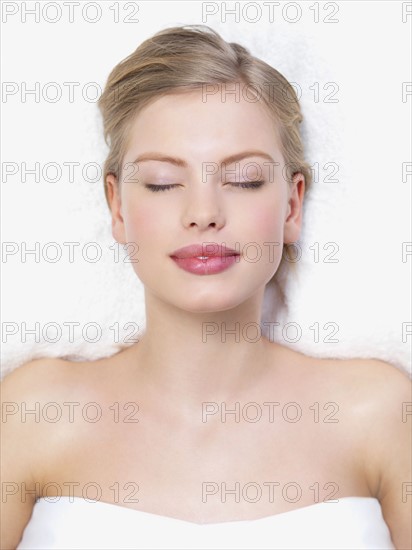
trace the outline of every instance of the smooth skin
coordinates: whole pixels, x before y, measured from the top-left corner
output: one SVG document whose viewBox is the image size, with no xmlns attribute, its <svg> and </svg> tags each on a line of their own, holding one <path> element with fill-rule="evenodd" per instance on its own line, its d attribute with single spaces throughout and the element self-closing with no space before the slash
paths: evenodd
<svg viewBox="0 0 412 550">
<path fill-rule="evenodd" d="M 279 267 L 282 246 L 268 247 L 264 243 L 294 243 L 300 236 L 305 181 L 303 175 L 297 173 L 289 186 L 282 174 L 284 160 L 269 117 L 261 105 L 216 94 L 203 103 L 200 90 L 188 93 L 168 95 L 152 103 L 136 116 L 125 156 L 121 183 L 110 174 L 107 179 L 112 216 L 112 233 L 118 243 L 130 243 L 132 266 L 145 287 L 146 327 L 138 342 L 109 358 L 77 363 L 53 359 L 37 359 L 13 371 L 2 383 L 2 481 L 8 483 L 2 499 L 2 549 L 16 548 L 32 512 L 36 496 L 71 495 L 95 498 L 95 494 L 81 492 L 90 481 L 99 484 L 101 501 L 198 523 L 253 519 L 286 512 L 329 499 L 357 496 L 378 498 L 396 549 L 411 549 L 411 413 L 411 384 L 405 373 L 380 360 L 342 360 L 313 358 L 268 340 L 242 337 L 242 328 L 251 323 L 259 324 L 265 286 Z M 199 276 L 180 269 L 169 255 L 190 243 L 224 243 L 243 252 L 239 262 L 219 274 Z M 278 483 L 271 500 L 268 490 L 257 503 L 240 496 L 239 502 L 229 493 L 225 502 L 222 496 L 223 482 L 231 490 L 235 485 Z M 30 410 L 38 401 L 41 412 L 52 401 L 59 404 L 63 413 L 58 422 L 48 421 L 44 414 L 22 421 L 21 412 L 23 401 Z M 84 404 L 98 402 L 103 415 L 98 422 L 85 421 Z M 223 167 L 222 159 L 252 150 L 256 153 Z M 253 402 L 261 406 L 262 418 L 253 423 L 254 411 L 243 406 Z M 232 184 L 259 180 L 266 182 L 257 189 L 237 187 Z M 169 156 L 169 161 L 151 160 L 132 164 L 139 156 Z M 248 242 L 262 253 L 258 262 L 248 255 Z M 205 495 L 205 481 L 220 487 L 216 495 Z M 169 190 L 153 192 L 146 185 L 176 185 Z M 225 406 L 233 411 L 239 401 L 241 415 L 221 415 Z M 292 402 L 297 403 L 303 416 L 293 422 L 297 409 L 283 407 Z M 240 339 L 224 332 L 224 326 L 231 330 L 239 323 Z M 71 420 L 66 402 L 80 403 Z M 293 490 L 281 492 L 288 483 L 301 488 L 300 496 Z M 219 411 L 202 418 L 207 403 Z M 256 151 L 267 154 L 275 161 L 271 166 Z M 23 500 L 23 483 L 34 492 Z M 219 169 L 206 177 L 206 163 Z M 204 333 L 210 327 L 218 328 L 215 335 Z M 277 403 L 269 415 L 268 401 Z"/>
</svg>

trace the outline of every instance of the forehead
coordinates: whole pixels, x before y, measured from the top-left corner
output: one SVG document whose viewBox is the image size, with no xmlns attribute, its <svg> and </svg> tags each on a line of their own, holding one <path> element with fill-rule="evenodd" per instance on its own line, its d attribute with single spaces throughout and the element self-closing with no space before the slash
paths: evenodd
<svg viewBox="0 0 412 550">
<path fill-rule="evenodd" d="M 213 155 L 224 147 L 227 152 L 241 148 L 266 149 L 269 153 L 279 155 L 277 128 L 262 100 L 253 101 L 241 93 L 229 93 L 229 86 L 225 95 L 220 92 L 205 96 L 201 89 L 187 92 L 168 94 L 155 100 L 138 113 L 131 125 L 129 140 L 129 151 L 135 153 L 151 150 L 181 151 L 182 147 L 196 154 Z"/>
</svg>

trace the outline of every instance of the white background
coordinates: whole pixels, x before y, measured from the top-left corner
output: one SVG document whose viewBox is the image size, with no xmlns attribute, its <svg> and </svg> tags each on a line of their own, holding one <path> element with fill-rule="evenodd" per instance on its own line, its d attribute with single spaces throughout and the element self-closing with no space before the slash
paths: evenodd
<svg viewBox="0 0 412 550">
<path fill-rule="evenodd" d="M 300 340 L 286 344 L 311 355 L 341 357 L 377 357 L 410 372 L 410 338 L 402 342 L 402 324 L 411 322 L 409 283 L 411 258 L 402 263 L 402 242 L 410 241 L 411 176 L 402 182 L 402 163 L 410 162 L 410 121 L 412 96 L 402 102 L 402 83 L 411 81 L 410 65 L 411 17 L 402 22 L 402 2 L 344 2 L 333 3 L 315 2 L 280 2 L 274 9 L 274 20 L 270 22 L 269 9 L 264 3 L 240 2 L 240 18 L 224 13 L 223 3 L 187 2 L 100 2 L 101 19 L 91 24 L 97 13 L 91 2 L 85 13 L 75 7 L 73 23 L 69 21 L 69 10 L 60 1 L 62 19 L 52 24 L 58 12 L 52 2 L 39 2 L 39 22 L 29 13 L 24 21 L 24 8 L 33 9 L 35 2 L 2 2 L 2 243 L 15 242 L 20 252 L 2 258 L 2 339 L 3 375 L 31 358 L 44 356 L 99 357 L 114 354 L 125 342 L 115 342 L 110 325 L 131 321 L 144 328 L 143 288 L 128 263 L 113 263 L 110 217 L 104 198 L 102 179 L 93 183 L 82 177 L 82 168 L 88 163 L 103 164 L 106 151 L 93 86 L 87 90 L 88 83 L 97 83 L 102 89 L 112 68 L 156 32 L 168 26 L 204 23 L 216 29 L 226 40 L 240 43 L 299 85 L 305 122 L 303 128 L 308 159 L 321 166 L 320 176 L 307 199 L 302 240 L 305 255 L 299 264 L 297 277 L 290 280 L 286 288 L 288 310 L 271 313 L 284 322 L 297 322 L 303 328 Z M 80 329 L 88 322 L 100 323 L 103 337 L 96 343 L 87 342 L 78 332 L 71 344 L 67 329 L 56 344 L 29 334 L 24 344 L 21 337 L 22 322 L 30 328 L 52 322 L 61 323 L 69 321 L 80 323 Z M 68 180 L 68 169 L 63 168 L 61 180 L 49 184 L 41 175 L 39 184 L 31 173 L 23 183 L 21 168 L 24 161 L 31 170 L 38 161 L 41 169 L 49 162 L 78 162 L 73 183 Z M 64 258 L 57 263 L 35 262 L 32 254 L 23 263 L 20 254 L 23 241 L 32 249 L 37 240 L 41 249 L 50 241 L 60 243 Z M 310 325 L 336 322 L 339 326 L 339 343 L 325 343 L 326 330 L 321 330 L 321 341 L 315 343 Z M 84 261 L 78 251 L 87 242 L 98 242 L 104 254 L 97 264 Z M 335 241 L 339 246 L 338 263 L 324 263 L 323 244 Z M 328 183 L 321 167 L 328 161 L 339 164 L 338 183 Z M 323 86 L 330 81 L 339 85 L 338 103 L 325 103 Z M 80 242 L 73 264 L 67 261 L 68 254 L 62 242 Z M 310 246 L 319 241 L 322 261 L 314 263 Z M 36 102 L 33 94 L 22 95 L 22 88 L 33 89 L 38 81 L 41 95 Z M 60 100 L 53 103 L 54 91 L 46 84 L 55 81 L 63 94 Z M 14 176 L 5 174 L 5 163 L 17 163 L 19 172 Z M 7 337 L 4 331 L 5 323 L 16 323 L 18 333 Z M 334 23 L 324 22 L 333 4 L 339 7 Z M 63 82 L 77 82 L 73 102 L 69 102 L 69 88 Z M 314 102 L 313 83 L 320 82 L 320 102 Z M 320 22 L 314 23 L 314 5 L 319 7 Z M 138 6 L 133 23 L 123 21 Z M 205 18 L 206 5 L 218 13 Z M 119 22 L 113 21 L 117 4 Z M 235 8 L 235 2 L 226 2 L 227 8 Z M 6 94 L 15 86 L 16 94 Z M 18 12 L 6 15 L 6 9 Z M 90 169 L 89 180 L 96 174 Z M 260 10 L 261 17 L 253 22 Z"/>
</svg>

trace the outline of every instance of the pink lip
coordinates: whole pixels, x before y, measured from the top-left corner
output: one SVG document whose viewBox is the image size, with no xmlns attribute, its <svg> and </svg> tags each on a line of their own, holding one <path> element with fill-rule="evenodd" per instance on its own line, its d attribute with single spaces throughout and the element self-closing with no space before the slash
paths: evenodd
<svg viewBox="0 0 412 550">
<path fill-rule="evenodd" d="M 239 261 L 240 254 L 235 250 L 216 243 L 205 243 L 202 245 L 194 244 L 177 250 L 170 256 L 177 264 L 181 268 L 191 273 L 199 275 L 207 275 L 219 273 L 227 269 L 235 263 Z M 200 259 L 199 256 L 207 257 L 204 259 Z"/>
<path fill-rule="evenodd" d="M 219 245 L 216 243 L 210 242 L 212 243 L 195 244 L 189 245 L 174 251 L 171 255 L 172 258 L 196 258 L 200 256 L 213 257 L 238 256 L 240 253 L 233 249 L 229 248 L 224 245 Z"/>
</svg>

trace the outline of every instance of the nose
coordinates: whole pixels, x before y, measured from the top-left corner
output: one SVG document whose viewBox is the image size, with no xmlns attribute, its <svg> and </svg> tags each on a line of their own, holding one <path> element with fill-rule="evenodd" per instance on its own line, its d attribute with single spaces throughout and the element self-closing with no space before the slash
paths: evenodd
<svg viewBox="0 0 412 550">
<path fill-rule="evenodd" d="M 219 195 L 216 182 L 199 180 L 198 182 L 194 182 L 189 191 L 182 218 L 183 225 L 186 227 L 197 227 L 201 230 L 211 227 L 219 230 L 224 224 L 224 217 L 222 199 Z"/>
</svg>

